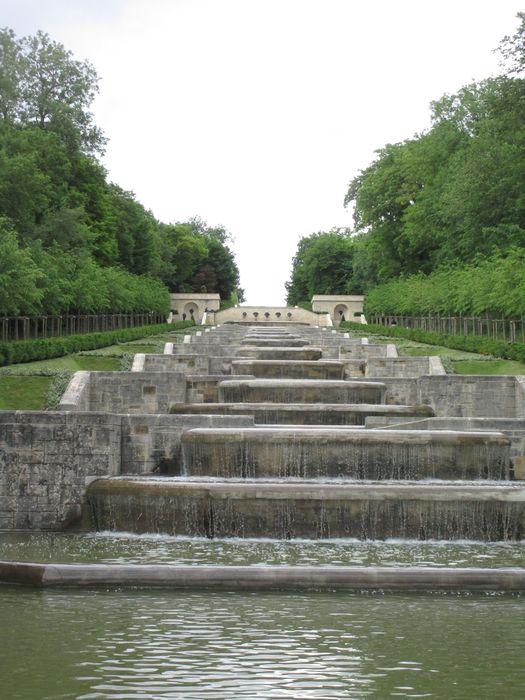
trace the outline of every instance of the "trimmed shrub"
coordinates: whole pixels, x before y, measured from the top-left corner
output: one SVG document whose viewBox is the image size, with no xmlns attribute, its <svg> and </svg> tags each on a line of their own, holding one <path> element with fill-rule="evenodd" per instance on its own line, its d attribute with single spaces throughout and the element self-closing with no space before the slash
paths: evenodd
<svg viewBox="0 0 525 700">
<path fill-rule="evenodd" d="M 179 330 L 196 325 L 191 319 L 167 324 L 159 324 L 102 332 L 38 339 L 4 342 L 0 342 L 0 366 L 62 357 L 67 354 L 109 346 L 118 343 L 122 343 L 165 332 Z"/>
<path fill-rule="evenodd" d="M 346 321 L 340 324 L 340 329 L 356 331 L 368 334 L 378 334 L 390 337 L 404 338 L 432 345 L 438 345 L 451 348 L 521 362 L 525 362 L 525 344 L 507 342 L 482 336 L 471 335 L 467 336 L 459 335 L 448 335 L 435 331 L 427 331 L 419 329 L 411 329 L 394 326 L 385 326 L 374 324 L 363 324 Z"/>
</svg>

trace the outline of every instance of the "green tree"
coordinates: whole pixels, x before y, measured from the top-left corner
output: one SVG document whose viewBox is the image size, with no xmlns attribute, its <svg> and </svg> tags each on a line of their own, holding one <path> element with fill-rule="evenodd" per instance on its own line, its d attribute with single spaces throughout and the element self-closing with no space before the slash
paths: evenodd
<svg viewBox="0 0 525 700">
<path fill-rule="evenodd" d="M 89 108 L 98 90 L 98 77 L 94 68 L 88 61 L 79 61 L 61 44 L 52 40 L 49 35 L 40 31 L 35 35 L 17 39 L 11 29 L 0 30 L 0 85 L 5 87 L 5 93 L 0 101 L 0 108 L 4 118 L 25 125 L 33 125 L 56 132 L 74 151 L 77 147 L 90 154 L 104 149 L 105 140 L 100 130 L 94 124 Z"/>
<path fill-rule="evenodd" d="M 462 88 L 457 94 L 445 96 L 433 104 L 433 125 L 429 131 L 399 144 L 389 145 L 379 151 L 377 159 L 350 183 L 344 204 L 355 203 L 354 216 L 356 229 L 365 241 L 359 244 L 357 256 L 367 272 L 357 274 L 367 278 L 367 285 L 381 283 L 399 275 L 408 275 L 419 271 L 427 274 L 441 265 L 457 261 L 467 262 L 479 252 L 489 256 L 495 248 L 502 250 L 510 246 L 525 245 L 525 164 L 525 81 L 507 78 L 496 78 Z"/>
<path fill-rule="evenodd" d="M 353 259 L 355 248 L 354 242 L 347 229 L 334 229 L 329 232 L 319 232 L 303 238 L 299 241 L 297 251 L 292 263 L 291 279 L 286 283 L 287 297 L 287 303 L 291 305 L 298 305 L 303 302 L 309 301 L 314 294 L 334 294 L 357 293 L 361 292 L 361 287 L 353 273 Z"/>
<path fill-rule="evenodd" d="M 222 299 L 227 299 L 237 290 L 239 282 L 239 272 L 235 262 L 233 253 L 227 245 L 218 237 L 212 235 L 206 237 L 207 255 L 202 266 L 196 276 L 194 283 L 195 292 L 199 288 L 198 276 L 206 270 L 208 276 L 208 280 L 206 284 L 208 291 L 219 293 Z M 216 282 L 211 281 L 213 276 Z"/>
<path fill-rule="evenodd" d="M 10 222 L 4 218 L 0 218 L 0 313 L 10 315 L 37 313 L 40 311 L 41 293 L 37 286 L 42 274 L 32 259 L 29 251 L 19 246 L 16 234 Z"/>
<path fill-rule="evenodd" d="M 193 291 L 192 280 L 206 259 L 208 251 L 206 244 L 202 236 L 195 235 L 190 224 L 178 223 L 169 225 L 161 224 L 159 228 L 161 239 L 161 262 L 160 277 L 172 292 Z"/>
</svg>

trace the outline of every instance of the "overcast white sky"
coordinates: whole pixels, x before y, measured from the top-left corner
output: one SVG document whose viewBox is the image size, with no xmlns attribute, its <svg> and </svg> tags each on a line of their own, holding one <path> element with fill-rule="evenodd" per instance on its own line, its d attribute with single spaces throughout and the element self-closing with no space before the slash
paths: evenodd
<svg viewBox="0 0 525 700">
<path fill-rule="evenodd" d="M 372 161 L 376 148 L 411 137 L 429 126 L 429 101 L 498 72 L 498 57 L 492 53 L 503 36 L 517 29 L 516 15 L 525 5 L 513 0 L 0 0 L 0 26 L 11 26 L 18 35 L 32 34 L 41 28 L 80 58 L 92 61 L 101 79 L 99 95 L 93 109 L 97 122 L 110 140 L 104 162 L 111 179 L 130 191 L 163 222 L 180 221 L 198 215 L 213 225 L 222 223 L 235 237 L 234 247 L 248 304 L 284 304 L 285 285 L 299 238 L 316 231 L 352 225 L 351 213 L 342 207 L 349 181 Z"/>
</svg>

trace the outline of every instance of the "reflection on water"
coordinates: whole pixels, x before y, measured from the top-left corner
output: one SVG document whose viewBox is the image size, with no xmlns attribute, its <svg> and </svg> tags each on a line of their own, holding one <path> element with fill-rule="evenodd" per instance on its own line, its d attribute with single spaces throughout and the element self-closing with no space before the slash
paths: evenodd
<svg viewBox="0 0 525 700">
<path fill-rule="evenodd" d="M 227 700 L 235 698 L 342 698 L 383 700 L 387 698 L 438 698 L 442 700 L 522 700 L 525 692 L 523 602 L 518 596 L 489 596 L 311 594 L 147 592 L 143 591 L 37 591 L 0 587 L 2 697 L 17 699 L 162 699 L 166 698 Z"/>
<path fill-rule="evenodd" d="M 119 563 L 278 565 L 408 566 L 489 567 L 525 566 L 525 548 L 523 542 L 503 542 L 491 543 L 452 541 L 408 541 L 366 542 L 355 540 L 314 540 L 288 541 L 253 539 L 214 540 L 156 535 L 137 536 L 123 533 L 89 534 L 10 533 L 0 533 L 0 559 L 43 562 L 72 563 L 88 562 Z"/>
</svg>

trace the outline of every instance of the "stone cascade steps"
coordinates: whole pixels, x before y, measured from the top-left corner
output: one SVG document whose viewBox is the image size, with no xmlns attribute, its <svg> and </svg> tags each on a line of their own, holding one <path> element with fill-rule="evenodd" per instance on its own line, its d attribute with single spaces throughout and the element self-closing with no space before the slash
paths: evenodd
<svg viewBox="0 0 525 700">
<path fill-rule="evenodd" d="M 345 363 L 334 360 L 254 360 L 244 359 L 232 361 L 232 373 L 239 375 L 245 374 L 260 378 L 280 378 L 323 379 L 327 380 L 332 379 L 340 380 L 344 379 L 345 369 Z"/>
<path fill-rule="evenodd" d="M 525 535 L 525 490 L 522 485 L 462 484 L 453 488 L 447 485 L 412 483 L 401 484 L 259 481 L 163 479 L 138 480 L 121 478 L 96 480 L 88 487 L 88 498 L 96 515 L 96 523 L 99 530 L 129 531 L 130 527 L 137 533 L 167 533 L 198 537 L 267 537 L 275 539 L 308 538 L 355 538 L 363 540 L 383 540 L 389 538 L 495 541 L 524 539 Z"/>
<path fill-rule="evenodd" d="M 286 337 L 281 338 L 253 337 L 246 337 L 241 341 L 241 345 L 244 345 L 260 347 L 302 347 L 310 345 L 309 341 L 300 338 Z"/>
<path fill-rule="evenodd" d="M 432 479 L 448 480 L 509 479 L 510 440 L 500 433 L 481 432 L 377 430 L 359 430 L 344 428 L 304 428 L 256 427 L 252 428 L 198 428 L 186 431 L 182 436 L 183 475 L 188 476 L 227 478 L 335 478 L 377 480 L 409 480 Z"/>
<path fill-rule="evenodd" d="M 385 384 L 378 382 L 364 381 L 299 379 L 247 379 L 245 380 L 224 380 L 219 383 L 219 402 L 236 403 L 242 402 L 259 403 L 302 403 L 327 404 L 384 403 L 386 388 Z"/>
<path fill-rule="evenodd" d="M 96 480 L 89 486 L 88 497 L 94 510 L 98 529 L 119 529 L 208 537 L 328 538 L 345 537 L 364 539 L 406 538 L 427 539 L 517 540 L 525 537 L 525 485 L 511 481 L 510 440 L 499 431 L 366 429 L 366 420 L 420 420 L 433 416 L 430 406 L 386 405 L 386 384 L 372 376 L 362 380 L 341 378 L 346 362 L 397 357 L 394 346 L 371 345 L 358 338 L 343 338 L 341 334 L 290 325 L 280 330 L 255 326 L 231 329 L 221 328 L 191 340 L 190 346 L 198 354 L 227 356 L 236 377 L 188 377 L 194 396 L 170 407 L 171 414 L 253 417 L 256 426 L 223 428 L 201 427 L 181 431 L 179 463 L 182 475 L 163 480 L 151 477 Z"/>
<path fill-rule="evenodd" d="M 173 404 L 170 409 L 171 414 L 251 415 L 256 423 L 260 425 L 271 424 L 285 424 L 321 426 L 326 425 L 335 425 L 364 426 L 367 418 L 387 418 L 401 422 L 405 420 L 422 420 L 434 416 L 434 411 L 427 405 L 411 406 L 375 404 L 300 404 L 278 403 L 201 403 Z"/>
<path fill-rule="evenodd" d="M 318 347 L 307 347 L 295 348 L 284 346 L 278 348 L 274 347 L 268 347 L 264 348 L 255 346 L 245 346 L 234 350 L 233 354 L 241 359 L 248 359 L 272 361 L 312 361 L 321 360 L 324 351 Z"/>
</svg>

